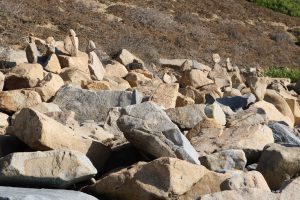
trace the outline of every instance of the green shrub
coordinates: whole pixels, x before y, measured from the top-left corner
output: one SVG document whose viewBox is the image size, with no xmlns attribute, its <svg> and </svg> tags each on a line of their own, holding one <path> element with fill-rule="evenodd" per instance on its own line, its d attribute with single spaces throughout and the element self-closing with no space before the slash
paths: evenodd
<svg viewBox="0 0 300 200">
<path fill-rule="evenodd" d="M 300 0 L 251 0 L 249 1 L 254 2 L 257 4 L 274 10 L 277 11 L 293 16 L 300 17 Z"/>
<path fill-rule="evenodd" d="M 300 79 L 300 69 L 293 69 L 285 68 L 271 67 L 264 70 L 264 75 L 267 76 L 275 78 L 290 78 L 292 82 L 295 82 Z"/>
</svg>

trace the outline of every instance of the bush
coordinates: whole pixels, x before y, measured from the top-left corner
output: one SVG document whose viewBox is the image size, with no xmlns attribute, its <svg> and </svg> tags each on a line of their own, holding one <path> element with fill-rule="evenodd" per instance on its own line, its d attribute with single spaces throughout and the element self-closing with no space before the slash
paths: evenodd
<svg viewBox="0 0 300 200">
<path fill-rule="evenodd" d="M 287 14 L 291 16 L 300 17 L 300 0 L 250 0 L 248 1 L 254 2 L 259 5 L 272 9 L 276 11 L 283 12 L 281 13 Z"/>
<path fill-rule="evenodd" d="M 300 79 L 300 69 L 293 69 L 285 68 L 271 67 L 264 70 L 264 75 L 267 76 L 275 78 L 290 78 L 292 82 L 298 82 L 296 81 Z"/>
</svg>

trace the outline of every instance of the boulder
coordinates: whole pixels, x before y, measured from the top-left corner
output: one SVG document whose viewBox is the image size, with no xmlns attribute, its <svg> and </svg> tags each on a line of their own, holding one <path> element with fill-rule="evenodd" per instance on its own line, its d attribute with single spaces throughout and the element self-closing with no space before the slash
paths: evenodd
<svg viewBox="0 0 300 200">
<path fill-rule="evenodd" d="M 230 150 L 225 150 L 201 157 L 199 159 L 202 165 L 206 167 L 207 169 L 218 172 L 222 172 L 230 170 L 244 170 L 246 165 L 247 161 L 245 154 L 243 150 L 233 149 L 228 149 Z"/>
<path fill-rule="evenodd" d="M 92 77 L 94 77 L 94 80 L 98 80 L 98 81 L 102 80 L 105 74 L 105 69 L 102 64 L 96 53 L 93 51 L 91 52 L 89 52 L 89 69 Z"/>
<path fill-rule="evenodd" d="M 135 62 L 136 61 L 141 64 L 144 65 L 143 61 L 131 53 L 126 49 L 122 49 L 119 54 L 117 58 L 117 62 L 118 61 L 121 63 L 125 66 L 126 66 Z"/>
<path fill-rule="evenodd" d="M 120 110 L 121 115 L 118 121 L 119 128 L 124 134 L 127 140 L 140 150 L 147 153 L 156 158 L 163 157 L 176 157 L 193 163 L 200 164 L 198 158 L 198 154 L 187 139 L 181 132 L 177 126 L 173 123 L 167 115 L 162 109 L 162 108 L 150 102 L 146 102 L 144 103 L 125 107 Z"/>
<path fill-rule="evenodd" d="M 110 86 L 111 90 L 118 91 L 124 91 L 130 89 L 131 87 L 128 81 L 124 80 L 123 78 L 117 77 L 104 77 L 104 81 L 108 82 L 109 86 Z"/>
<path fill-rule="evenodd" d="M 125 78 L 129 83 L 131 86 L 131 87 L 135 87 L 139 85 L 143 85 L 150 81 L 151 81 L 151 79 L 147 77 L 143 74 L 135 72 L 129 72 L 126 76 Z"/>
<path fill-rule="evenodd" d="M 247 84 L 248 84 L 250 88 L 252 93 L 256 96 L 257 100 L 258 101 L 259 101 L 263 100 L 265 95 L 267 91 L 267 87 L 269 82 L 269 79 L 266 77 L 261 77 L 249 76 L 247 79 Z"/>
<path fill-rule="evenodd" d="M 216 101 L 220 104 L 224 105 L 225 106 L 229 106 L 232 110 L 236 112 L 237 111 L 243 110 L 248 108 L 251 104 L 255 103 L 256 99 L 256 97 L 251 93 L 249 93 L 242 96 L 228 97 L 221 98 L 217 98 Z"/>
<path fill-rule="evenodd" d="M 0 158 L 6 156 L 11 153 L 19 152 L 23 152 L 28 151 L 31 149 L 17 138 L 13 136 L 5 135 L 0 135 Z"/>
<path fill-rule="evenodd" d="M 10 122 L 9 124 L 10 120 L 10 116 L 4 113 L 1 113 L 0 111 L 0 135 L 4 135 L 6 132 L 6 128 L 9 126 Z"/>
<path fill-rule="evenodd" d="M 272 129 L 273 133 L 273 135 L 275 143 L 284 144 L 296 145 L 300 145 L 300 138 L 295 135 L 291 129 L 291 128 L 286 125 L 282 123 L 276 122 L 270 122 L 268 126 Z"/>
<path fill-rule="evenodd" d="M 5 112 L 12 113 L 22 109 L 22 108 L 29 107 L 39 104 L 42 102 L 40 95 L 37 92 L 28 90 L 12 90 L 8 91 L 4 91 L 0 92 L 0 110 Z"/>
<path fill-rule="evenodd" d="M 39 82 L 41 80 L 44 78 L 44 73 L 43 68 L 40 64 L 34 63 L 36 64 L 24 63 L 15 67 L 7 74 L 5 79 L 4 88 L 7 90 L 11 90 L 35 87 Z"/>
<path fill-rule="evenodd" d="M 79 123 L 75 120 L 75 113 L 72 111 L 64 111 L 66 112 L 58 111 L 52 111 L 54 112 L 49 112 L 43 113 L 47 116 L 51 118 L 73 130 L 74 130 L 80 127 Z"/>
<path fill-rule="evenodd" d="M 0 74 L 0 91 L 2 91 L 4 87 L 5 80 L 5 76 L 1 71 Z"/>
<path fill-rule="evenodd" d="M 75 151 L 59 150 L 51 150 L 53 151 L 38 152 L 12 153 L 0 159 L 0 180 L 3 185 L 20 186 L 46 187 L 55 188 L 65 188 L 79 182 L 88 180 L 94 176 L 97 172 L 97 171 L 88 158 L 83 154 Z"/>
<path fill-rule="evenodd" d="M 75 134 L 73 130 L 65 126 L 53 119 L 39 112 L 29 108 L 24 108 L 17 114 L 13 122 L 14 134 L 18 138 L 33 149 L 42 151 L 49 150 L 57 150 L 61 149 L 78 151 L 87 155 L 87 156 L 92 162 L 99 171 L 102 168 L 109 155 L 110 149 L 101 143 L 94 141 L 90 139 L 85 139 Z"/>
<path fill-rule="evenodd" d="M 110 83 L 107 81 L 94 81 L 89 83 L 85 86 L 85 90 L 86 89 L 94 91 L 111 90 Z"/>
<path fill-rule="evenodd" d="M 299 154 L 300 154 L 300 146 L 285 146 L 277 144 L 270 144 L 263 151 L 258 164 L 257 170 L 261 172 L 266 180 L 269 186 L 273 190 L 278 190 L 282 186 L 284 182 L 296 177 L 299 176 L 300 166 L 299 164 L 300 160 Z"/>
<path fill-rule="evenodd" d="M 150 100 L 154 102 L 158 105 L 164 107 L 165 109 L 174 108 L 175 108 L 178 94 L 179 85 L 178 83 L 174 83 L 172 84 L 160 84 L 150 99 Z"/>
<path fill-rule="evenodd" d="M 205 109 L 205 105 L 203 104 L 197 104 L 193 105 L 189 105 L 184 107 L 180 107 L 168 109 L 167 108 L 166 112 L 168 116 L 172 121 L 172 122 L 176 124 L 182 129 L 190 129 L 194 127 L 195 126 L 206 117 L 204 110 Z"/>
<path fill-rule="evenodd" d="M 69 85 L 63 87 L 59 90 L 54 98 L 53 103 L 57 104 L 60 108 L 64 111 L 70 110 L 75 112 L 76 116 L 76 120 L 80 122 L 87 120 L 93 120 L 97 122 L 104 122 L 108 113 L 109 109 L 113 107 L 121 107 L 130 105 L 141 102 L 141 99 L 136 99 L 135 97 L 136 93 L 132 92 L 122 91 L 103 91 L 95 92 L 78 88 L 73 87 Z"/>
<path fill-rule="evenodd" d="M 59 54 L 58 57 L 60 64 L 62 68 L 74 68 L 79 70 L 83 72 L 83 73 L 90 74 L 88 64 L 89 57 L 88 59 L 88 54 L 79 51 L 77 56 L 75 57 L 71 57 L 67 55 Z"/>
<path fill-rule="evenodd" d="M 39 93 L 43 101 L 45 102 L 51 99 L 56 93 L 64 84 L 64 82 L 62 78 L 58 75 L 57 74 L 49 73 L 49 74 L 45 76 L 45 77 L 38 85 L 38 87 L 34 88 L 35 91 Z"/>
<path fill-rule="evenodd" d="M 262 124 L 268 124 L 268 120 L 266 114 L 264 110 L 260 108 L 258 108 L 251 106 L 249 109 L 240 111 L 231 115 L 230 114 L 227 118 L 227 126 L 229 127 L 233 127 L 233 126 L 237 127 L 242 126 L 248 126 Z"/>
<path fill-rule="evenodd" d="M 82 71 L 78 69 L 74 68 L 64 68 L 60 74 L 61 78 L 66 82 L 64 83 L 70 84 L 81 87 L 83 87 L 88 83 L 92 81 L 92 80 L 89 74 Z"/>
<path fill-rule="evenodd" d="M 293 127 L 293 123 L 289 117 L 285 116 L 279 111 L 278 110 L 274 105 L 268 102 L 264 101 L 258 101 L 260 102 L 256 102 L 253 106 L 257 108 L 262 109 L 265 113 L 267 117 L 268 120 L 271 121 L 285 122 L 287 124 L 291 127 Z"/>
<path fill-rule="evenodd" d="M 163 81 L 166 83 L 174 83 L 178 81 L 175 75 L 166 73 L 163 75 Z"/>
<path fill-rule="evenodd" d="M 184 107 L 186 106 L 195 104 L 195 102 L 192 98 L 185 96 L 180 93 L 179 92 L 176 100 L 176 107 Z"/>
<path fill-rule="evenodd" d="M 88 186 L 81 190 L 87 193 L 91 194 L 99 198 L 131 200 L 141 200 L 139 199 L 148 200 L 159 199 L 166 200 L 171 198 L 169 197 L 192 196 L 189 192 L 198 194 L 199 196 L 208 193 L 220 191 L 220 184 L 230 176 L 228 175 L 215 173 L 208 170 L 204 167 L 200 165 L 195 165 L 188 162 L 172 158 L 161 158 L 148 163 L 141 162 L 129 168 L 113 173 L 109 174 L 95 183 L 94 185 Z M 191 199 L 193 198 L 186 197 L 186 199 Z"/>
<path fill-rule="evenodd" d="M 57 112 L 61 112 L 62 111 L 59 107 L 59 106 L 53 103 L 49 103 L 43 102 L 42 103 L 29 107 L 41 113 Z"/>
<path fill-rule="evenodd" d="M 207 78 L 207 73 L 206 75 L 203 71 L 196 69 L 191 69 L 193 70 L 188 70 L 184 72 L 180 81 L 180 85 L 181 84 L 185 86 L 193 86 L 191 87 L 198 88 L 207 85 L 212 84 L 213 82 L 211 79 Z"/>
<path fill-rule="evenodd" d="M 280 189 L 281 191 L 281 196 L 280 194 L 281 199 L 280 200 L 300 199 L 299 198 L 299 191 L 300 181 L 300 177 L 298 177 L 296 178 Z"/>
<path fill-rule="evenodd" d="M 300 125 L 300 106 L 298 102 L 296 101 L 298 100 L 292 99 L 285 99 L 289 106 L 294 116 L 295 123 L 295 127 L 296 126 Z"/>
<path fill-rule="evenodd" d="M 122 78 L 126 77 L 126 76 L 128 73 L 128 71 L 125 66 L 120 63 L 116 61 L 112 61 L 112 62 L 106 65 L 105 69 L 106 73 L 105 71 L 105 76 L 110 77 L 118 77 Z"/>
<path fill-rule="evenodd" d="M 248 172 L 237 174 L 231 177 L 222 183 L 222 189 L 225 190 L 237 190 L 249 188 L 254 188 L 259 189 L 270 192 L 271 191 L 266 181 L 261 173 L 257 171 L 252 171 Z"/>
<path fill-rule="evenodd" d="M 168 59 L 162 58 L 160 59 L 159 60 L 159 64 L 163 66 L 173 67 L 177 67 L 178 68 L 182 67 L 185 62 L 186 62 L 190 63 L 188 64 L 192 66 L 193 65 L 192 60 L 182 59 Z"/>
<path fill-rule="evenodd" d="M 60 63 L 56 54 L 50 54 L 48 58 L 45 64 L 44 63 L 44 68 L 46 71 L 58 74 L 61 73 L 61 68 Z"/>
<path fill-rule="evenodd" d="M 10 187 L 6 187 L 0 186 L 0 199 L 11 200 L 19 200 L 23 199 L 30 200 L 84 200 L 97 200 L 97 198 L 91 196 L 80 192 L 67 190 L 39 189 L 24 188 Z"/>
<path fill-rule="evenodd" d="M 40 54 L 35 43 L 33 42 L 29 42 L 26 47 L 25 50 L 28 63 L 37 63 L 38 61 L 38 57 Z"/>
<path fill-rule="evenodd" d="M 215 119 L 215 121 L 221 125 L 223 125 L 223 127 L 226 123 L 226 118 L 225 114 L 222 109 L 220 105 L 219 104 L 215 102 L 216 103 L 210 104 L 212 105 L 207 105 L 205 108 L 205 113 L 207 117 Z"/>
</svg>

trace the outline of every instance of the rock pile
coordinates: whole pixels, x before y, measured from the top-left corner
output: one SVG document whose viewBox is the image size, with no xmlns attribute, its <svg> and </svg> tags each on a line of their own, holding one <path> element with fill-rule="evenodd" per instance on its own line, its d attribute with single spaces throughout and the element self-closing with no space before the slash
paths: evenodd
<svg viewBox="0 0 300 200">
<path fill-rule="evenodd" d="M 30 34 L 27 38 L 27 45 L 25 52 L 27 62 L 19 62 L 23 59 L 18 57 L 18 65 L 3 71 L 0 76 L 0 199 L 98 199 L 146 200 L 161 199 L 195 200 L 238 199 L 296 199 L 300 173 L 300 135 L 297 131 L 300 124 L 300 79 L 294 86 L 286 79 L 263 77 L 255 69 L 241 70 L 232 64 L 230 59 L 223 60 L 218 54 L 213 54 L 212 59 L 215 64 L 211 67 L 190 59 L 160 59 L 160 66 L 150 66 L 124 48 L 114 59 L 102 62 L 97 53 L 97 48 L 94 42 L 90 40 L 84 53 L 79 50 L 80 40 L 72 28 L 63 41 L 56 41 L 52 36 L 44 40 Z"/>
</svg>

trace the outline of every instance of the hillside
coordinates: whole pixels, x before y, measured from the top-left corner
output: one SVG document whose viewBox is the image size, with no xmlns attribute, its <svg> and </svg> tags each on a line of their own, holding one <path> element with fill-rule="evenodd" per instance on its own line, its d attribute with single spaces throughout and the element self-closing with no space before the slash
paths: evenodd
<svg viewBox="0 0 300 200">
<path fill-rule="evenodd" d="M 104 0 L 34 0 L 30 1 L 8 0 L 1 0 L 0 5 L 0 42 L 1 46 L 24 45 L 22 38 L 32 32 L 39 37 L 53 36 L 57 40 L 63 40 L 68 29 L 73 28 L 79 36 L 81 50 L 85 50 L 88 39 L 93 39 L 97 46 L 112 56 L 122 48 L 127 48 L 148 63 L 155 62 L 160 58 L 192 58 L 204 63 L 210 64 L 212 53 L 218 53 L 223 57 L 231 57 L 234 64 L 241 66 L 258 66 L 267 67 L 271 66 L 290 67 L 300 67 L 300 48 L 297 44 L 298 40 L 298 35 L 297 31 L 300 26 L 300 18 L 292 17 L 258 6 L 251 2 L 239 0 L 226 0 L 222 1 L 216 0 L 191 0 L 187 1 L 179 0 L 150 1 L 138 0 L 116 0 L 112 1 Z"/>
</svg>

